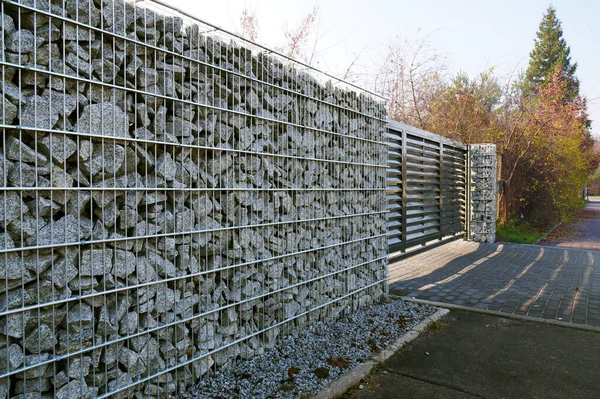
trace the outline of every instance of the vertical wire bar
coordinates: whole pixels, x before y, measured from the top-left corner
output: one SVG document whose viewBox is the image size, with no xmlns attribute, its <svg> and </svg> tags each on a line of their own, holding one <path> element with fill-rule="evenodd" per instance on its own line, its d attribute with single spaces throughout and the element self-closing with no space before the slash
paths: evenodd
<svg viewBox="0 0 600 399">
<path fill-rule="evenodd" d="M 401 207 L 402 219 L 401 217 L 402 222 L 401 229 L 402 227 L 401 242 L 401 251 L 405 252 L 407 244 L 407 201 L 407 186 L 408 188 L 407 179 L 407 159 L 406 161 L 407 153 L 407 138 L 406 129 L 402 129 L 401 133 L 402 137 L 402 158 L 401 162 L 402 190 L 402 202 Z"/>
<path fill-rule="evenodd" d="M 444 175 L 444 145 L 441 140 L 439 143 L 439 189 L 438 193 L 439 199 L 438 198 L 439 204 L 439 237 L 440 241 L 444 236 L 445 230 L 443 223 L 443 205 Z"/>
</svg>

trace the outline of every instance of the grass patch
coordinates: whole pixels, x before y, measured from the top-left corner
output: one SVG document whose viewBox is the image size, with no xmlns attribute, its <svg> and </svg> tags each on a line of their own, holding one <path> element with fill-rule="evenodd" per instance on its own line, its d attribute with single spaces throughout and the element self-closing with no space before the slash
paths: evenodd
<svg viewBox="0 0 600 399">
<path fill-rule="evenodd" d="M 389 297 L 390 300 L 402 300 L 402 297 L 397 295 L 390 294 Z"/>
<path fill-rule="evenodd" d="M 443 330 L 449 326 L 444 322 L 439 320 L 435 320 L 430 322 L 425 329 L 424 332 L 429 333 L 431 333 Z"/>
<path fill-rule="evenodd" d="M 535 244 L 537 240 L 541 238 L 546 234 L 546 230 L 539 227 L 535 227 L 529 224 L 523 223 L 514 223 L 516 224 L 499 225 L 496 232 L 498 241 L 526 244 Z"/>
</svg>

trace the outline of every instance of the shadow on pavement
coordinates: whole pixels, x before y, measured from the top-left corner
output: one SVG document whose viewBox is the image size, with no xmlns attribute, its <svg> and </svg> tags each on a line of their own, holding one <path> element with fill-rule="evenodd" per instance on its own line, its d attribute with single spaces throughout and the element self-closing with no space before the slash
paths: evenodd
<svg viewBox="0 0 600 399">
<path fill-rule="evenodd" d="M 423 334 L 389 359 L 382 371 L 371 380 L 363 383 L 364 389 L 346 394 L 345 399 L 370 398 L 374 399 L 421 398 L 435 399 L 458 398 L 598 398 L 600 390 L 600 333 L 585 331 L 545 324 L 520 321 L 464 311 L 452 311 L 445 320 L 447 327 L 439 331 Z"/>
</svg>

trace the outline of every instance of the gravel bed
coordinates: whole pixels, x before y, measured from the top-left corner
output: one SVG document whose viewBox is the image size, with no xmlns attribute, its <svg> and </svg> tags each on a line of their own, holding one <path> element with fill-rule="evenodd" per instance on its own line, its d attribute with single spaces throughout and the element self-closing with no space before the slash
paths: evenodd
<svg viewBox="0 0 600 399">
<path fill-rule="evenodd" d="M 185 399 L 200 398 L 228 399 L 233 398 L 298 398 L 310 396 L 329 384 L 347 371 L 369 358 L 395 341 L 402 335 L 437 310 L 437 308 L 396 300 L 365 308 L 338 321 L 329 321 L 314 323 L 307 329 L 283 339 L 280 344 L 249 360 L 240 363 L 224 371 L 218 371 L 210 377 L 202 379 L 195 387 L 180 397 Z"/>
</svg>

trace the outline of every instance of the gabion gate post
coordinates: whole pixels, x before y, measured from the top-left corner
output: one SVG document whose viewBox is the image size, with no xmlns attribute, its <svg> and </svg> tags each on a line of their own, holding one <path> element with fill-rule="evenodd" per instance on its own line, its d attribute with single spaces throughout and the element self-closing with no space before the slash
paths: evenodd
<svg viewBox="0 0 600 399">
<path fill-rule="evenodd" d="M 171 397 L 211 371 L 261 352 L 283 335 L 321 317 L 332 317 L 380 299 L 386 288 L 386 177 L 385 112 L 382 102 L 370 94 L 154 2 L 130 2 L 119 0 L 6 0 L 1 2 L 0 202 L 0 398 L 32 394 L 61 398 L 114 397 Z"/>
</svg>

